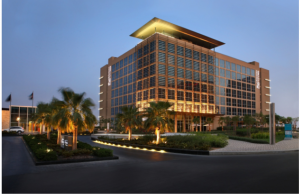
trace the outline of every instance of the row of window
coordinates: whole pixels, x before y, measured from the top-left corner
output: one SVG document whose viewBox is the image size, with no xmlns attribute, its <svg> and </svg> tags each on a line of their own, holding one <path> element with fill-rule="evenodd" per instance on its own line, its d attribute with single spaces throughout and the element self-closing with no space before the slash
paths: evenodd
<svg viewBox="0 0 300 194">
<path fill-rule="evenodd" d="M 138 50 L 138 58 L 140 58 L 144 55 L 148 55 L 147 54 L 152 52 L 152 51 L 156 50 L 156 43 L 157 42 L 153 41 L 151 42 L 149 43 L 151 44 L 148 44 L 143 47 L 139 49 Z M 150 50 L 149 48 L 150 45 Z"/>
<path fill-rule="evenodd" d="M 136 71 L 136 65 L 135 63 L 130 65 L 128 67 L 124 67 L 124 68 L 119 70 L 119 71 L 114 72 L 116 73 L 112 73 L 112 81 L 114 81 L 114 80 L 122 77 L 127 75 L 128 74 L 129 74 Z"/>
<path fill-rule="evenodd" d="M 117 97 L 123 95 L 129 94 L 136 91 L 136 83 L 133 83 L 133 84 L 119 88 L 119 89 L 112 90 L 111 93 L 111 98 Z"/>
<path fill-rule="evenodd" d="M 134 95 L 130 95 L 126 96 L 128 95 L 122 97 L 116 98 L 111 100 L 111 105 L 112 107 L 115 106 L 127 104 L 135 103 L 136 99 L 136 94 L 132 94 Z"/>
<path fill-rule="evenodd" d="M 216 97 L 216 105 L 220 105 L 233 106 L 249 108 L 256 108 L 256 105 L 254 101 L 250 101 L 235 99 L 228 98 L 222 97 Z"/>
<path fill-rule="evenodd" d="M 245 74 L 253 76 L 255 76 L 255 70 L 242 66 L 222 60 L 222 59 L 215 58 L 215 64 L 216 66 L 220 66 L 221 68 L 225 68 L 230 70 L 239 72 Z"/>
<path fill-rule="evenodd" d="M 112 89 L 114 89 L 120 87 L 124 85 L 129 84 L 136 81 L 136 75 L 135 73 L 130 75 L 129 75 L 123 78 L 121 78 L 118 80 L 112 82 Z"/>
<path fill-rule="evenodd" d="M 120 69 L 124 66 L 124 67 L 133 62 L 136 61 L 136 53 L 135 53 L 131 55 L 127 57 L 126 57 L 115 64 L 112 65 L 112 72 L 116 71 Z"/>
<path fill-rule="evenodd" d="M 226 115 L 240 115 L 238 116 L 252 115 L 250 114 L 254 115 L 256 114 L 256 110 L 254 109 L 243 109 L 239 108 L 223 107 L 217 107 L 218 113 Z"/>
</svg>

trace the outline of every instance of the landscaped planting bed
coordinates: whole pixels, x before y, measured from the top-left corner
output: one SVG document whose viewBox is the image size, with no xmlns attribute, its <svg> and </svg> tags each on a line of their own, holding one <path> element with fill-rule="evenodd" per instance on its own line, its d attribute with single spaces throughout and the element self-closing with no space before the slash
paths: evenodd
<svg viewBox="0 0 300 194">
<path fill-rule="evenodd" d="M 78 141 L 77 144 L 77 150 L 65 150 L 60 147 L 61 146 L 56 144 L 57 138 L 56 134 L 51 134 L 50 140 L 47 139 L 47 134 L 43 135 L 37 134 L 39 135 L 24 135 L 23 138 L 35 158 L 36 162 L 49 161 L 59 161 L 63 163 L 65 161 L 74 161 L 95 160 L 99 160 L 102 158 L 106 158 L 117 159 L 115 156 L 114 158 L 112 150 L 104 148 L 94 147 L 86 143 Z"/>
<path fill-rule="evenodd" d="M 188 150 L 210 150 L 214 148 L 219 148 L 224 147 L 228 144 L 227 140 L 228 138 L 224 135 L 222 135 L 200 134 L 199 133 L 195 135 L 178 135 L 162 137 L 161 139 L 161 143 L 157 144 L 155 143 L 156 137 L 155 135 L 146 135 L 134 140 L 116 139 L 111 139 L 104 137 L 98 137 L 99 140 L 107 140 L 111 142 L 122 143 L 124 143 L 134 145 L 142 145 L 154 147 L 165 148 L 185 149 Z"/>
</svg>

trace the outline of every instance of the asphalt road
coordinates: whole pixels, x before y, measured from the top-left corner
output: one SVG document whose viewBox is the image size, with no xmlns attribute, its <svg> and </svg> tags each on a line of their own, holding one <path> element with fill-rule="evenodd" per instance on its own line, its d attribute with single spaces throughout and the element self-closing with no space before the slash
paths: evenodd
<svg viewBox="0 0 300 194">
<path fill-rule="evenodd" d="M 51 193 L 60 192 L 88 193 L 119 192 L 126 193 L 130 192 L 147 193 L 159 192 L 186 193 L 190 192 L 197 193 L 205 193 L 209 192 L 218 193 L 231 192 L 246 193 L 299 193 L 299 152 L 278 154 L 258 155 L 212 156 L 200 156 L 165 153 L 159 153 L 112 147 L 114 154 L 119 156 L 120 160 L 91 162 L 72 164 L 64 164 L 41 166 L 35 166 L 23 144 L 21 137 L 2 137 L 2 192 L 6 193 L 9 192 Z M 94 143 L 88 137 L 79 137 L 79 140 L 84 141 L 96 146 L 103 147 L 109 147 Z"/>
</svg>

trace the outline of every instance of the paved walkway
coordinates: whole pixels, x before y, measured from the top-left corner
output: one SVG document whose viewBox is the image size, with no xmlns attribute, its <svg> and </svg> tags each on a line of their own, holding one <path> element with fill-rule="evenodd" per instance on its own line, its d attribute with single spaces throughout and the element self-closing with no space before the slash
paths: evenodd
<svg viewBox="0 0 300 194">
<path fill-rule="evenodd" d="M 229 143 L 226 147 L 218 149 L 211 151 L 210 152 L 211 155 L 215 155 L 236 154 L 250 154 L 269 153 L 290 151 L 294 151 L 298 150 L 299 152 L 299 139 L 285 140 L 283 140 L 279 142 L 274 145 L 266 144 L 259 144 L 246 142 L 242 141 L 234 140 L 229 139 L 228 142 Z"/>
</svg>

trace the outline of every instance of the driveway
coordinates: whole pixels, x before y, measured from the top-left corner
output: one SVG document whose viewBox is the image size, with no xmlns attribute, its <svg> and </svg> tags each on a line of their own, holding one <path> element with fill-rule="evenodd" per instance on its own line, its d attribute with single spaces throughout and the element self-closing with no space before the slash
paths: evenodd
<svg viewBox="0 0 300 194">
<path fill-rule="evenodd" d="M 180 193 L 194 192 L 198 193 L 205 192 L 223 193 L 224 192 L 238 192 L 242 193 L 247 192 L 263 192 L 298 193 L 299 183 L 299 152 L 262 155 L 213 156 L 201 156 L 151 152 L 112 147 L 102 145 L 92 142 L 89 136 L 83 136 L 78 139 L 94 146 L 104 147 L 108 147 L 114 150 L 114 154 L 119 156 L 120 160 L 91 162 L 74 164 L 65 164 L 42 166 L 34 166 L 30 158 L 23 145 L 20 137 L 3 137 L 3 147 L 2 186 L 3 192 L 30 192 L 37 193 L 74 192 L 78 193 L 127 192 L 167 192 Z"/>
</svg>

